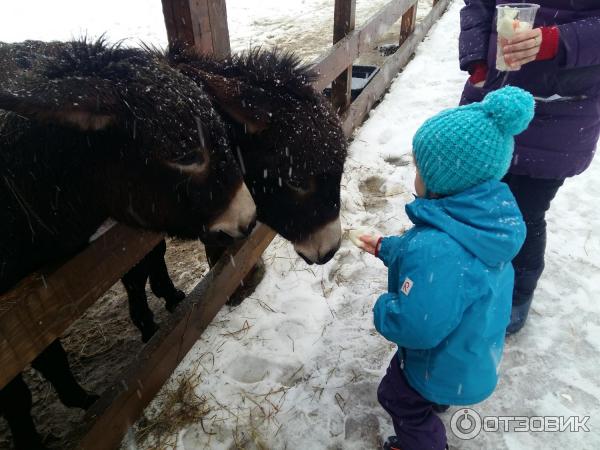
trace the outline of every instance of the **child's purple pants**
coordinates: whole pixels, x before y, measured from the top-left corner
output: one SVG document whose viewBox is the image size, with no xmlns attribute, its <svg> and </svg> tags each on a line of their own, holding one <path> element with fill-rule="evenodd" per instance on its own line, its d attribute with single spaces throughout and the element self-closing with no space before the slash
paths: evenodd
<svg viewBox="0 0 600 450">
<path fill-rule="evenodd" d="M 444 450 L 447 442 L 445 428 L 442 422 L 433 411 L 433 403 L 424 398 L 408 384 L 403 371 L 400 367 L 399 355 L 395 354 L 378 389 L 378 399 L 383 408 L 389 413 L 392 418 L 395 431 L 401 450 Z"/>
</svg>

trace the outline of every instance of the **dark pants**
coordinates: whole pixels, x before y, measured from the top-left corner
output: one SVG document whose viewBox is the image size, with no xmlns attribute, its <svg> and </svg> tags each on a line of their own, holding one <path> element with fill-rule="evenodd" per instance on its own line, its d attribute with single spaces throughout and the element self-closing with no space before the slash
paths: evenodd
<svg viewBox="0 0 600 450">
<path fill-rule="evenodd" d="M 421 396 L 417 391 L 410 387 L 400 366 L 397 353 L 391 361 L 386 374 L 378 387 L 378 399 L 381 405 L 391 417 L 401 450 L 444 450 L 447 440 L 444 426 L 442 422 L 433 411 L 434 404 Z"/>
<path fill-rule="evenodd" d="M 520 251 L 513 260 L 513 265 L 515 272 L 515 284 L 513 294 L 513 306 L 520 306 L 531 302 L 538 281 L 544 269 L 544 256 L 546 245 L 546 224 L 545 215 L 558 190 L 564 184 L 564 179 L 543 179 L 520 175 L 507 174 L 503 180 L 509 187 L 515 197 L 526 224 L 527 233 L 525 241 Z"/>
</svg>

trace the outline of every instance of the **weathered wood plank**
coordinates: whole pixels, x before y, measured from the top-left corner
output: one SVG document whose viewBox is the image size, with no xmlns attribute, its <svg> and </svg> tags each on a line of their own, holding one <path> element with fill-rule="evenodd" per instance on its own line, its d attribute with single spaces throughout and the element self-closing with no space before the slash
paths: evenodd
<svg viewBox="0 0 600 450">
<path fill-rule="evenodd" d="M 191 25 L 190 4 L 189 0 L 162 0 L 162 5 L 169 45 L 173 46 L 178 45 L 193 46 L 195 41 L 194 32 Z"/>
<path fill-rule="evenodd" d="M 245 242 L 229 250 L 181 304 L 176 311 L 160 329 L 138 356 L 133 359 L 125 376 L 118 379 L 115 383 L 87 413 L 86 418 L 94 420 L 78 447 L 87 450 L 102 450 L 118 448 L 129 427 L 134 423 L 148 403 L 155 397 L 159 390 L 238 286 L 243 278 L 258 260 L 275 235 L 274 231 L 264 225 L 259 225 Z"/>
<path fill-rule="evenodd" d="M 189 1 L 190 20 L 194 41 L 189 43 L 194 47 L 197 53 L 204 54 L 209 54 L 213 53 L 213 43 L 211 34 L 212 28 L 208 4 L 210 0 L 186 0 Z"/>
<path fill-rule="evenodd" d="M 334 45 L 346 37 L 350 32 L 354 30 L 355 22 L 356 0 L 335 0 L 334 17 L 333 42 Z M 350 61 L 346 68 L 332 83 L 331 99 L 333 107 L 339 114 L 343 113 L 347 109 L 351 102 L 351 93 L 352 71 L 351 72 L 352 61 Z"/>
<path fill-rule="evenodd" d="M 181 45 L 194 48 L 198 53 L 207 54 L 214 54 L 220 57 L 224 57 L 230 53 L 230 47 L 225 0 L 162 0 L 163 10 L 169 45 Z"/>
<path fill-rule="evenodd" d="M 440 0 L 432 9 L 430 12 L 394 54 L 389 57 L 378 74 L 374 77 L 366 88 L 354 101 L 343 118 L 343 128 L 346 136 L 350 136 L 354 130 L 361 124 L 368 113 L 383 95 L 399 72 L 409 61 L 418 45 L 425 37 L 433 25 L 441 16 L 448 7 L 450 0 Z"/>
<path fill-rule="evenodd" d="M 360 53 L 372 47 L 374 42 L 388 30 L 417 0 L 392 0 L 361 27 L 351 32 L 312 64 L 312 69 L 320 75 L 314 86 L 316 90 L 321 91 L 326 87 L 356 59 Z"/>
<path fill-rule="evenodd" d="M 403 14 L 401 22 L 400 33 L 399 44 L 402 45 L 414 30 L 416 25 L 416 17 L 418 4 L 418 0 L 407 12 Z"/>
<path fill-rule="evenodd" d="M 29 275 L 10 291 L 0 296 L 0 385 L 1 388 L 19 373 L 43 350 L 66 330 L 73 322 L 126 272 L 141 259 L 164 237 L 160 234 L 139 230 L 123 225 L 116 225 L 78 254 L 60 266 Z"/>
<path fill-rule="evenodd" d="M 211 23 L 210 32 L 212 40 L 212 50 L 214 55 L 221 58 L 229 55 L 231 51 L 230 46 L 230 39 L 228 27 L 227 17 L 226 0 L 209 0 L 208 3 L 209 18 Z"/>
</svg>

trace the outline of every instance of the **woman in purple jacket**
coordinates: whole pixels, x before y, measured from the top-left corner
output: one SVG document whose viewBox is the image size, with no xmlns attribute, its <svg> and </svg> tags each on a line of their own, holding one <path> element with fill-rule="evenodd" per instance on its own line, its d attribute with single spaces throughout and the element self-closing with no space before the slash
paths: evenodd
<svg viewBox="0 0 600 450">
<path fill-rule="evenodd" d="M 517 34 L 503 46 L 506 63 L 521 70 L 510 72 L 500 72 L 495 69 L 497 38 L 495 27 L 496 5 L 515 2 L 499 0 L 465 0 L 465 7 L 461 10 L 460 67 L 472 74 L 464 87 L 461 104 L 481 101 L 486 94 L 505 85 L 518 86 L 532 93 L 536 99 L 536 115 L 527 131 L 516 137 L 514 157 L 508 174 L 504 179 L 515 196 L 527 225 L 527 238 L 520 252 L 513 261 L 515 272 L 515 283 L 511 321 L 507 333 L 518 332 L 525 323 L 535 288 L 544 268 L 544 254 L 546 243 L 546 228 L 545 215 L 551 201 L 566 178 L 580 174 L 588 167 L 594 155 L 600 132 L 600 0 L 539 0 L 540 7 L 533 30 Z"/>
</svg>

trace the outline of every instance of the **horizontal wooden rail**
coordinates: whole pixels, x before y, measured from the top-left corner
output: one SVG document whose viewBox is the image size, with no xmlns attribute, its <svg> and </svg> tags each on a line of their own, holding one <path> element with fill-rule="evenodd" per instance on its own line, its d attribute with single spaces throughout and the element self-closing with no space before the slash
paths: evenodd
<svg viewBox="0 0 600 450">
<path fill-rule="evenodd" d="M 444 12 L 447 8 L 451 0 L 438 0 L 430 12 L 416 28 L 412 34 L 406 38 L 404 42 L 396 52 L 388 58 L 378 73 L 356 99 L 352 104 L 343 118 L 343 128 L 346 136 L 350 136 L 354 130 L 361 124 L 368 113 L 384 94 L 401 69 L 405 67 L 410 60 L 420 42 L 424 39 L 431 28 Z"/>
<path fill-rule="evenodd" d="M 22 280 L 10 291 L 0 297 L 0 382 L 0 387 L 4 386 L 26 367 L 43 350 L 57 338 L 124 274 L 139 261 L 164 237 L 160 234 L 138 230 L 120 224 L 113 227 L 78 254 L 60 266 L 34 273 Z"/>
<path fill-rule="evenodd" d="M 350 66 L 360 53 L 372 48 L 377 39 L 383 35 L 395 22 L 417 2 L 417 0 L 392 0 L 383 9 L 368 20 L 366 24 L 348 34 L 345 38 L 338 42 L 328 51 L 312 64 L 312 68 L 319 76 L 317 80 L 313 85 L 317 91 L 321 91 Z"/>
<path fill-rule="evenodd" d="M 115 383 L 86 414 L 87 422 L 93 420 L 78 448 L 88 450 L 102 450 L 118 448 L 129 427 L 135 422 L 145 407 L 150 402 L 228 299 L 238 287 L 245 276 L 258 260 L 275 235 L 274 231 L 264 225 L 259 225 L 245 242 L 229 250 L 193 290 L 145 347 L 140 354 L 134 357 L 124 377 L 120 377 Z"/>
</svg>

